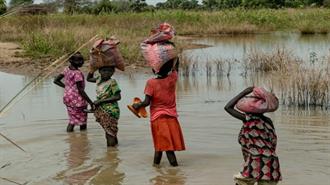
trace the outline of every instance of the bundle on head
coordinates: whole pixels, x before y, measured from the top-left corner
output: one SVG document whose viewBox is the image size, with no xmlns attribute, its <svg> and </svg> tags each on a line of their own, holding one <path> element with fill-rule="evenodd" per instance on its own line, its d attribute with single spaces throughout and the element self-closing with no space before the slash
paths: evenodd
<svg viewBox="0 0 330 185">
<path fill-rule="evenodd" d="M 155 28 L 152 28 L 150 32 L 151 35 L 144 41 L 145 43 L 152 44 L 156 43 L 169 41 L 169 40 L 173 38 L 175 34 L 175 30 L 174 27 L 169 24 L 165 22 L 163 23 L 162 23 Z"/>
<path fill-rule="evenodd" d="M 264 88 L 260 87 L 255 87 L 252 93 L 244 97 L 237 102 L 236 107 L 239 110 L 246 113 L 260 113 L 273 112 L 278 109 L 279 103 L 278 98 L 272 93 L 265 90 Z"/>
<path fill-rule="evenodd" d="M 170 42 L 170 39 L 174 38 L 175 32 L 174 28 L 169 24 L 167 23 L 163 23 L 158 26 L 158 27 L 151 30 L 152 35 L 141 43 L 140 45 L 142 53 L 148 65 L 152 67 L 155 72 L 158 73 L 161 67 L 168 61 L 177 57 L 177 52 L 174 43 Z"/>
<path fill-rule="evenodd" d="M 116 38 L 112 37 L 109 38 L 111 39 L 105 39 L 107 40 L 101 39 L 97 40 L 90 51 L 90 71 L 93 72 L 102 67 L 107 66 L 111 66 L 123 71 L 125 70 L 124 60 L 120 52 L 117 47 L 117 46 L 120 42 Z"/>
</svg>

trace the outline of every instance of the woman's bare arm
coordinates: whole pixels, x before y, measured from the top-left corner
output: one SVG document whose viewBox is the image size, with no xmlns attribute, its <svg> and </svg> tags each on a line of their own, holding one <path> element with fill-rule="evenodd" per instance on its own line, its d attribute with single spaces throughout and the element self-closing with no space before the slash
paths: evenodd
<svg viewBox="0 0 330 185">
<path fill-rule="evenodd" d="M 248 87 L 228 102 L 224 108 L 228 113 L 234 117 L 243 121 L 245 121 L 245 114 L 242 113 L 238 111 L 234 108 L 237 102 L 246 95 L 252 92 L 254 87 Z"/>
<path fill-rule="evenodd" d="M 94 77 L 94 73 L 88 73 L 87 78 L 88 83 L 89 82 L 96 83 L 96 78 Z"/>
<path fill-rule="evenodd" d="M 57 85 L 63 88 L 65 88 L 65 84 L 61 81 L 64 77 L 64 75 L 62 74 L 58 74 L 60 75 L 56 76 L 53 82 Z"/>
</svg>

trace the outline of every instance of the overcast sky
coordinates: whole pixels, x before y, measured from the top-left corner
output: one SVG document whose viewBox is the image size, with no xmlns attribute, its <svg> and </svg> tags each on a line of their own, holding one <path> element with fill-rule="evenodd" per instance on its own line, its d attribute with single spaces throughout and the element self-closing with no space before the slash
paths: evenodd
<svg viewBox="0 0 330 185">
<path fill-rule="evenodd" d="M 167 0 L 146 0 L 147 4 L 154 5 L 159 2 L 164 2 Z M 35 4 L 36 2 L 37 4 L 42 2 L 44 0 L 34 0 Z M 10 3 L 10 0 L 5 0 L 7 1 L 7 5 L 9 1 Z"/>
</svg>

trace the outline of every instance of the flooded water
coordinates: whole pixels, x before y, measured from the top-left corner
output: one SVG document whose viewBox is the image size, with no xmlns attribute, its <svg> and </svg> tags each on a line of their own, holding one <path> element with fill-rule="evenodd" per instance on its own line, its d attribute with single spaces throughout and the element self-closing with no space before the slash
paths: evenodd
<svg viewBox="0 0 330 185">
<path fill-rule="evenodd" d="M 152 74 L 136 73 L 129 75 L 116 73 L 114 77 L 118 82 L 122 90 L 121 111 L 121 117 L 119 121 L 119 144 L 117 148 L 107 149 L 103 130 L 94 120 L 93 115 L 89 114 L 88 130 L 82 133 L 76 128 L 75 132 L 69 134 L 65 132 L 67 121 L 66 111 L 62 102 L 63 89 L 52 84 L 51 78 L 30 93 L 8 112 L 4 117 L 0 118 L 0 132 L 13 139 L 28 152 L 22 152 L 0 137 L 0 177 L 7 178 L 16 182 L 36 185 L 79 184 L 108 185 L 204 185 L 229 185 L 234 184 L 231 176 L 239 171 L 243 160 L 237 138 L 242 123 L 228 115 L 223 109 L 226 102 L 241 90 L 251 84 L 237 72 L 233 72 L 229 77 L 215 76 L 208 77 L 205 73 L 201 72 L 196 75 L 189 77 L 181 76 L 178 82 L 177 91 L 177 102 L 180 122 L 182 127 L 187 147 L 186 151 L 178 152 L 177 156 L 180 166 L 175 168 L 169 166 L 167 159 L 163 157 L 161 168 L 152 167 L 153 155 L 153 147 L 148 119 L 139 119 L 127 110 L 126 106 L 136 96 L 143 97 L 143 91 L 146 80 L 152 77 Z M 301 110 L 282 106 L 277 112 L 268 115 L 273 119 L 278 137 L 278 145 L 277 152 L 280 159 L 283 178 L 281 185 L 327 185 L 330 179 L 330 115 L 328 111 L 316 109 L 308 110 Z M 0 108 L 9 100 L 32 78 L 23 76 L 14 75 L 0 72 Z M 212 48 L 226 45 L 223 41 L 213 40 L 215 46 L 203 50 L 211 55 L 215 55 Z M 324 45 L 324 39 L 316 39 L 311 44 L 319 47 L 326 51 L 330 45 Z M 95 97 L 94 84 L 87 83 L 87 92 L 91 97 Z M 13 184 L 0 179 L 0 185 Z M 238 40 L 234 48 L 242 48 Z M 188 51 L 190 53 L 201 52 L 201 49 Z M 228 41 L 228 47 L 232 43 Z M 195 42 L 205 42 L 201 40 Z"/>
<path fill-rule="evenodd" d="M 220 58 L 225 59 L 234 59 L 241 60 L 252 50 L 267 52 L 275 51 L 278 48 L 285 48 L 286 52 L 290 52 L 294 55 L 303 59 L 308 60 L 312 53 L 319 57 L 328 56 L 330 51 L 330 35 L 303 35 L 292 33 L 293 34 L 283 33 L 279 32 L 274 34 L 260 34 L 248 35 L 228 36 L 212 38 L 207 37 L 207 38 L 193 40 L 193 43 L 205 45 L 209 45 L 214 46 L 201 49 L 195 50 L 186 51 L 186 53 L 195 58 L 197 57 L 200 61 L 204 61 L 218 59 Z"/>
</svg>

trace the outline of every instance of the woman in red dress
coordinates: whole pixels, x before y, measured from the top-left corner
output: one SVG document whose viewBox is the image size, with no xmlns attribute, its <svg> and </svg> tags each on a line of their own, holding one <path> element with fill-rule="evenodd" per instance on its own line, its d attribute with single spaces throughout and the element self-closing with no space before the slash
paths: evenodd
<svg viewBox="0 0 330 185">
<path fill-rule="evenodd" d="M 162 157 L 162 152 L 165 151 L 169 161 L 172 166 L 178 166 L 178 165 L 174 151 L 180 151 L 185 150 L 185 146 L 183 136 L 180 125 L 177 118 L 178 116 L 176 108 L 176 82 L 178 78 L 178 57 L 167 62 L 163 65 L 158 73 L 156 73 L 157 77 L 148 80 L 144 91 L 145 95 L 145 100 L 140 103 L 133 104 L 133 108 L 137 110 L 142 107 L 150 106 L 150 113 L 151 129 L 154 146 L 155 150 L 154 161 L 154 165 L 159 165 Z"/>
</svg>

